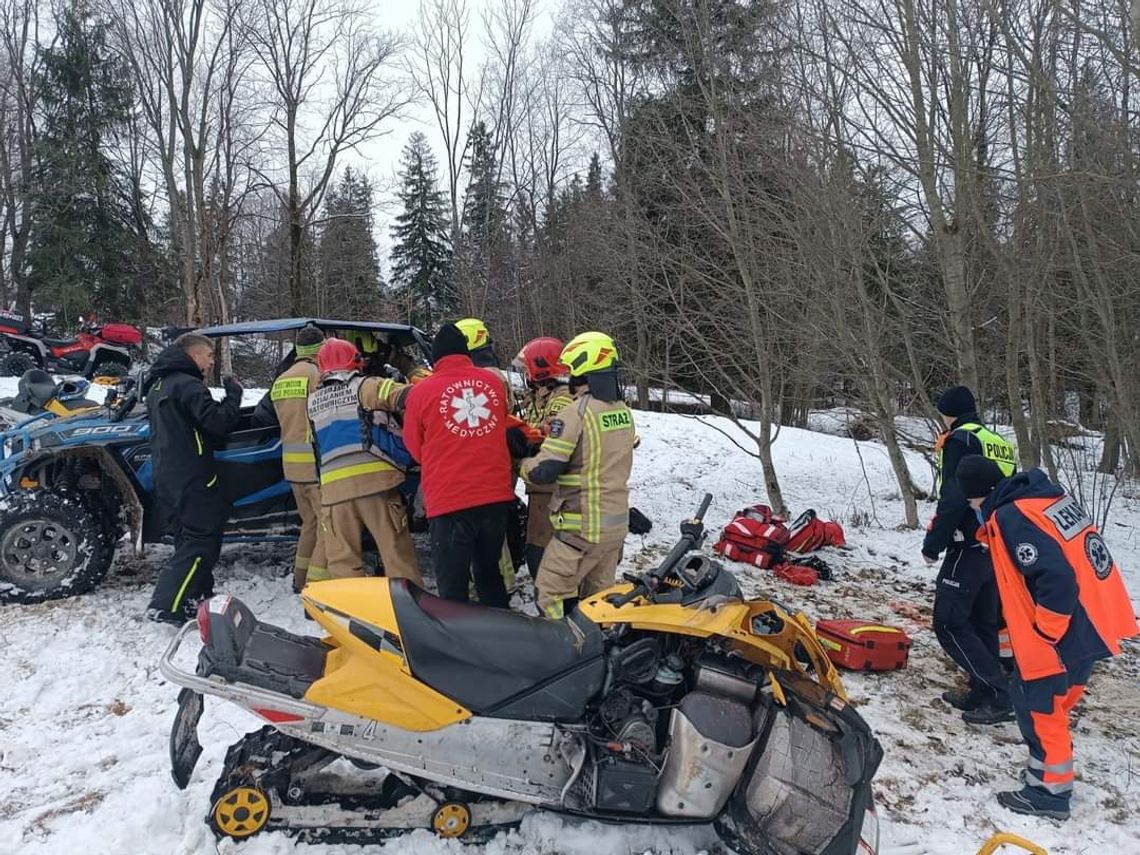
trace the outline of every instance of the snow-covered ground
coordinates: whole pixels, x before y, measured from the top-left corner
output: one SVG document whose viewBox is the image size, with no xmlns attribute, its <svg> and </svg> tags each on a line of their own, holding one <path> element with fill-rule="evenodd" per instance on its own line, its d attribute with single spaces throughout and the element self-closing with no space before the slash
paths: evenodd
<svg viewBox="0 0 1140 855">
<path fill-rule="evenodd" d="M 1072 820 L 1064 825 L 1018 817 L 997 807 L 994 792 L 1015 786 L 1025 753 L 1013 724 L 987 729 L 971 728 L 937 698 L 956 678 L 927 625 L 934 574 L 919 558 L 920 533 L 896 529 L 904 515 L 884 449 L 876 443 L 784 428 L 774 450 L 786 496 L 795 511 L 810 507 L 845 524 L 851 549 L 824 555 L 837 569 L 836 580 L 807 589 L 786 585 L 764 572 L 732 564 L 750 595 L 775 598 L 816 618 L 857 616 L 903 625 L 914 637 L 910 668 L 902 672 L 845 677 L 851 695 L 887 750 L 876 784 L 885 854 L 970 855 L 996 830 L 1019 832 L 1052 853 L 1140 854 L 1140 669 L 1134 644 L 1123 657 L 1099 667 L 1074 725 L 1079 779 Z M 347 845 L 301 845 L 278 833 L 255 837 L 244 844 L 216 843 L 202 819 L 227 746 L 262 723 L 232 706 L 209 700 L 199 731 L 205 750 L 187 790 L 179 792 L 170 780 L 167 742 L 177 689 L 161 680 L 155 662 L 174 631 L 141 618 L 164 548 L 151 548 L 149 560 L 123 556 L 99 591 L 80 598 L 30 607 L 0 608 L 0 853 L 200 853 L 355 855 L 365 850 Z M 738 508 L 764 499 L 757 463 L 706 422 L 732 433 L 725 420 L 637 413 L 642 444 L 637 454 L 633 485 L 634 503 L 656 522 L 651 536 L 627 540 L 625 570 L 657 557 L 676 537 L 676 523 L 694 508 L 705 490 L 716 495 L 708 520 L 714 532 Z M 467 847 L 420 832 L 367 850 L 388 855 L 547 853 L 707 853 L 723 851 L 710 828 L 612 827 L 537 814 L 482 847 Z M 220 588 L 244 599 L 260 617 L 300 632 L 309 630 L 287 580 L 291 551 L 281 545 L 228 547 L 216 572 Z M 1118 495 L 1106 537 L 1127 577 L 1135 601 L 1140 591 L 1140 501 Z M 909 459 L 916 479 L 929 483 L 929 467 L 918 454 Z"/>
</svg>

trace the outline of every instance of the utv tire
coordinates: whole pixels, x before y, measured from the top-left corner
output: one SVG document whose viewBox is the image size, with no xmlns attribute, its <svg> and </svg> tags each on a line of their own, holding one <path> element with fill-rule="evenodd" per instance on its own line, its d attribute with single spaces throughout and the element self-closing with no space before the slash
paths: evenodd
<svg viewBox="0 0 1140 855">
<path fill-rule="evenodd" d="M 38 489 L 13 493 L 0 503 L 0 603 L 33 603 L 65 598 L 89 592 L 107 575 L 114 552 L 97 519 L 77 497 Z"/>
<path fill-rule="evenodd" d="M 0 362 L 0 376 L 21 377 L 25 372 L 39 367 L 38 363 L 30 354 L 20 351 L 11 351 Z"/>
<path fill-rule="evenodd" d="M 113 360 L 105 360 L 96 364 L 92 371 L 91 378 L 106 377 L 122 378 L 127 376 L 129 372 L 129 368 L 121 362 Z"/>
</svg>

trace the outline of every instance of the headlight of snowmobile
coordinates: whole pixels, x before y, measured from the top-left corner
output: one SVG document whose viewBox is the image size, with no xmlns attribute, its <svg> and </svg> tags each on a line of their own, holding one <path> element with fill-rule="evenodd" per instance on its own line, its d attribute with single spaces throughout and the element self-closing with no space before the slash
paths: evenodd
<svg viewBox="0 0 1140 855">
<path fill-rule="evenodd" d="M 879 848 L 879 823 L 873 802 L 866 809 L 860 831 L 857 855 L 878 855 Z"/>
</svg>

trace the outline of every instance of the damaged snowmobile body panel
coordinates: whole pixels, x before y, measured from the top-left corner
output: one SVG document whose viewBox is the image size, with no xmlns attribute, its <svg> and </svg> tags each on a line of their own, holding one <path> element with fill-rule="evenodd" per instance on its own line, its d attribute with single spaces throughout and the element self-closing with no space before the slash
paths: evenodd
<svg viewBox="0 0 1140 855">
<path fill-rule="evenodd" d="M 176 783 L 185 786 L 198 755 L 196 726 L 205 693 L 237 703 L 272 723 L 231 748 L 209 820 L 218 833 L 240 838 L 267 826 L 310 830 L 321 825 L 356 831 L 429 826 L 445 837 L 466 834 L 476 816 L 514 817 L 520 805 L 605 820 L 666 824 L 711 822 L 741 855 L 875 855 L 871 785 L 882 751 L 858 713 L 846 701 L 840 680 L 807 620 L 773 603 L 732 597 L 716 566 L 702 566 L 670 587 L 664 573 L 593 596 L 564 620 L 555 621 L 438 599 L 403 580 L 349 579 L 316 583 L 302 593 L 306 609 L 327 634 L 313 639 L 262 623 L 236 599 L 218 596 L 199 609 L 198 629 L 203 643 L 194 674 L 174 662 L 193 625 L 182 629 L 159 664 L 164 677 L 185 688 L 170 740 Z M 341 792 L 314 794 L 314 774 L 342 758 L 374 776 L 366 795 L 346 801 Z M 691 537 L 674 548 L 679 555 L 700 540 Z"/>
</svg>

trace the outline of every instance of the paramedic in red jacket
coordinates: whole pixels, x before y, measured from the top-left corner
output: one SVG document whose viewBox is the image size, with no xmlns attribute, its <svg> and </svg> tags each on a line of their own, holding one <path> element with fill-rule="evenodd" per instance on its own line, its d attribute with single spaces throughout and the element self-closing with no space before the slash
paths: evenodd
<svg viewBox="0 0 1140 855">
<path fill-rule="evenodd" d="M 980 456 L 968 456 L 958 467 L 958 482 L 979 518 L 978 538 L 991 552 L 999 595 L 1016 663 L 1011 692 L 1016 718 L 1030 752 L 1022 790 L 999 793 L 998 802 L 1016 812 L 1067 820 L 1074 779 L 1072 745 L 1068 715 L 1080 698 L 1096 661 L 1120 654 L 1120 640 L 1138 635 L 1136 618 L 1123 579 L 1102 536 L 1080 504 L 1037 469 L 1005 479 L 995 462 Z"/>
<path fill-rule="evenodd" d="M 414 386 L 407 399 L 403 435 L 408 450 L 421 464 L 421 482 L 431 533 L 432 556 L 440 597 L 466 603 L 472 570 L 479 599 L 485 605 L 507 608 L 509 600 L 498 565 L 514 494 L 512 465 L 507 440 L 507 404 L 502 379 L 487 369 L 476 367 L 468 355 L 466 337 L 453 323 L 442 326 L 433 340 L 433 375 Z"/>
</svg>

